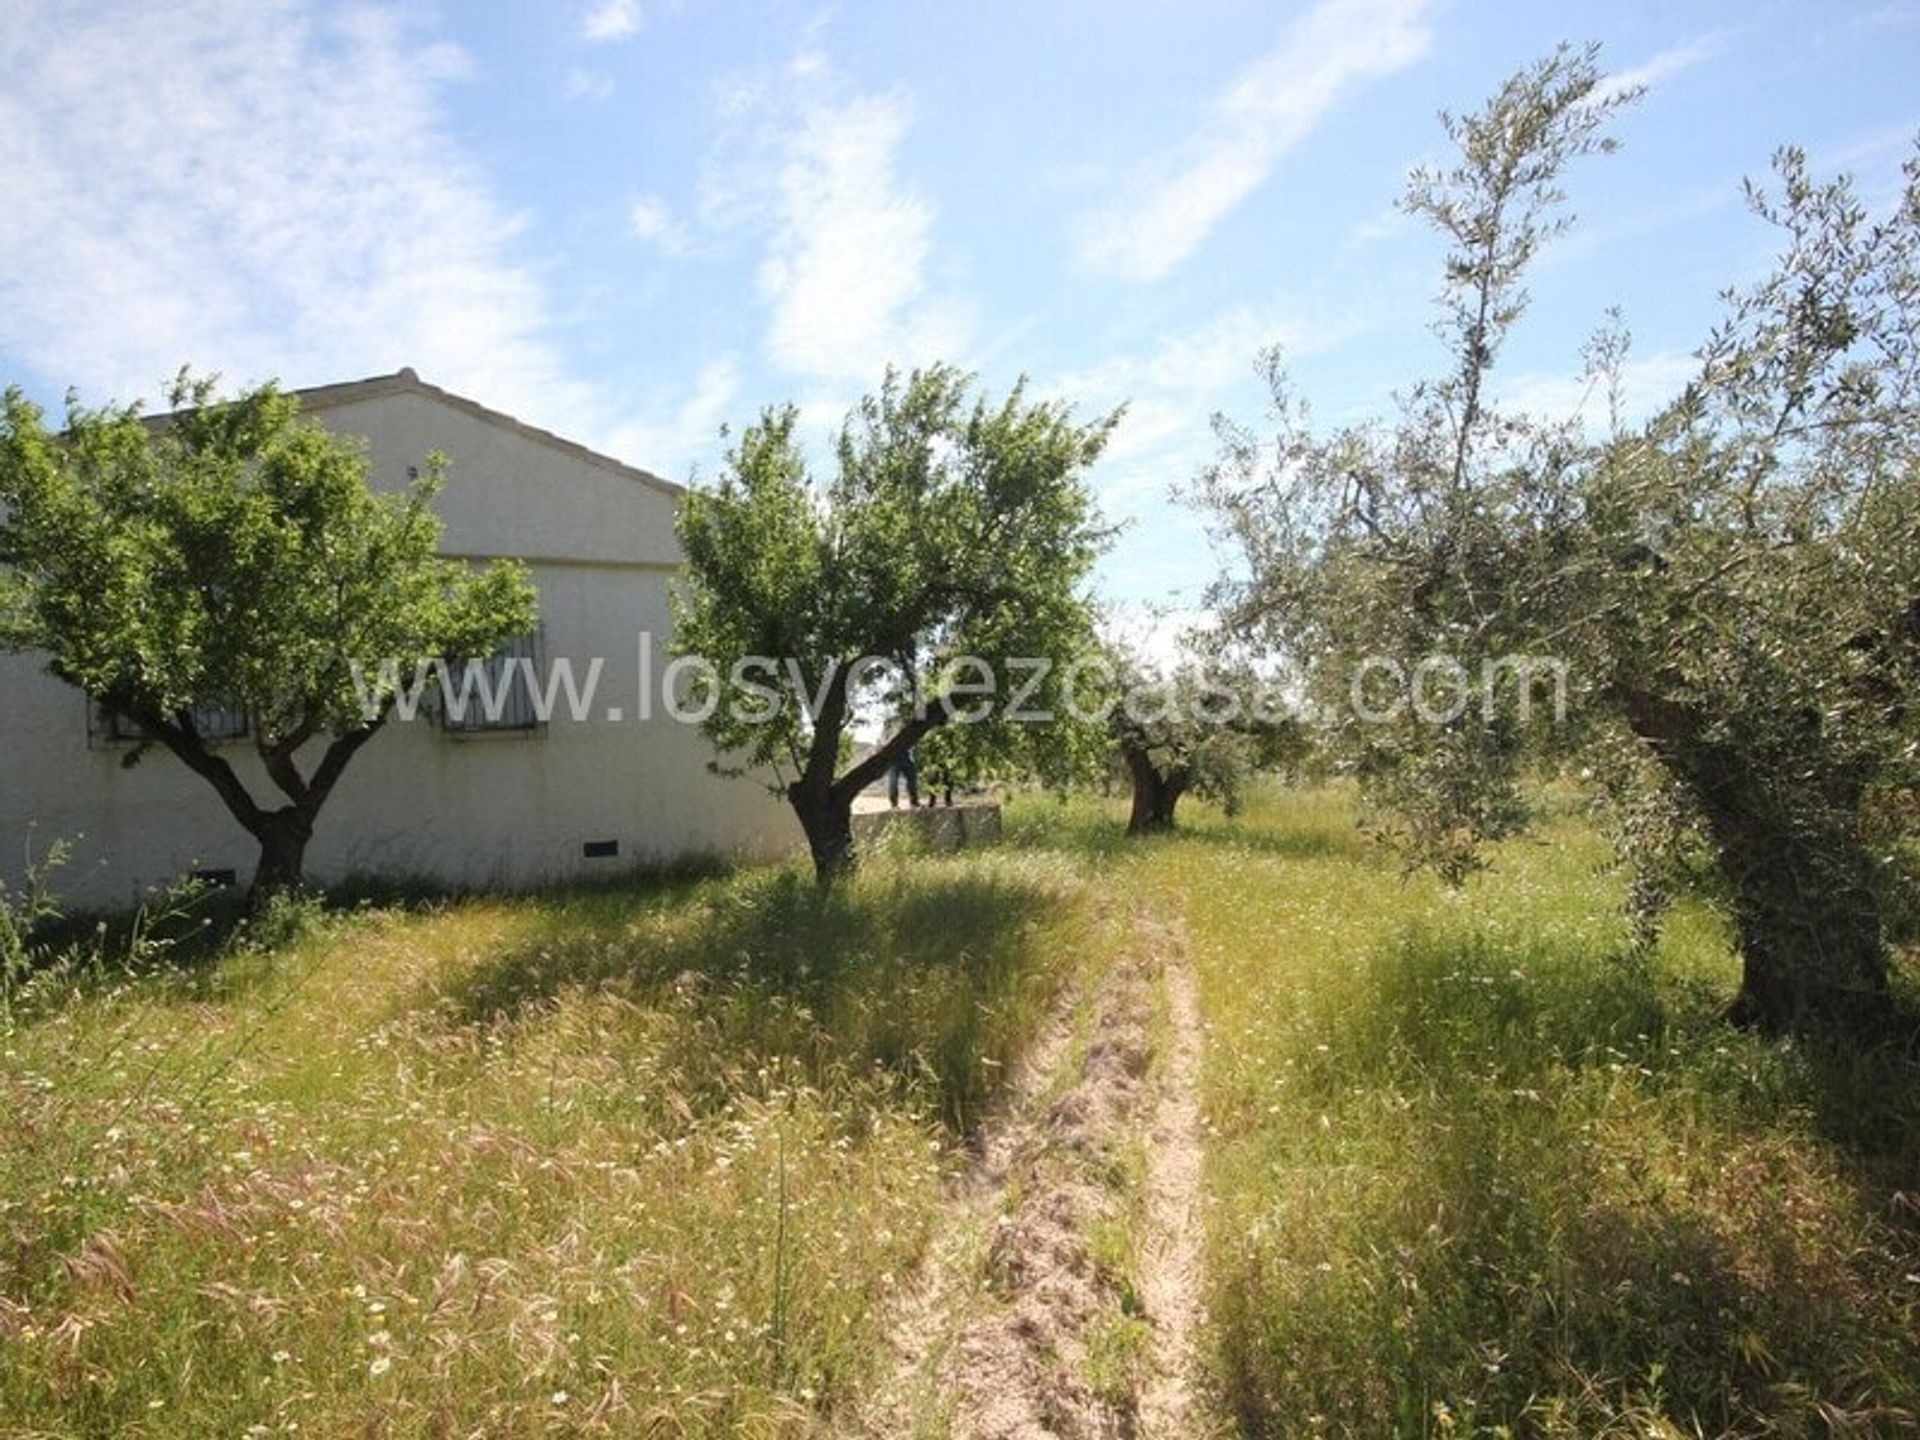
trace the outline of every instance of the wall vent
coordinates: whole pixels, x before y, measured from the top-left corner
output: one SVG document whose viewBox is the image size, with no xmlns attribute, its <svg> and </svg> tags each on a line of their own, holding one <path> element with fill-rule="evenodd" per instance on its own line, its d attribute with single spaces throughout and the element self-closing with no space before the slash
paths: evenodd
<svg viewBox="0 0 1920 1440">
<path fill-rule="evenodd" d="M 584 842 L 583 849 L 584 858 L 606 858 L 617 857 L 619 853 L 619 841 L 610 839 Z"/>
</svg>

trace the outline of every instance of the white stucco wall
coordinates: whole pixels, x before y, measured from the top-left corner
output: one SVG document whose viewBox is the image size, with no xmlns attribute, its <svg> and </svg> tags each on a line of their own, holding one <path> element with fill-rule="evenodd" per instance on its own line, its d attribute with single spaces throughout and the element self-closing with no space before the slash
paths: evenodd
<svg viewBox="0 0 1920 1440">
<path fill-rule="evenodd" d="M 449 555 L 523 557 L 538 588 L 547 659 L 569 656 L 583 680 L 591 657 L 605 661 L 589 719 L 578 724 L 561 712 L 538 731 L 454 737 L 429 718 L 393 723 L 358 754 L 321 815 L 308 858 L 313 878 L 329 882 L 359 871 L 469 885 L 516 887 L 599 874 L 701 851 L 761 859 L 790 850 L 801 838 L 789 811 L 753 779 L 716 777 L 705 768 L 713 752 L 698 730 L 662 714 L 660 681 L 671 624 L 669 586 L 678 553 L 672 529 L 675 494 L 624 469 L 480 414 L 407 378 L 314 392 L 311 411 L 332 428 L 368 437 L 375 484 L 395 489 L 437 449 L 452 461 L 439 507 Z M 121 764 L 127 748 L 90 740 L 85 697 L 45 673 L 42 656 L 0 654 L 0 844 L 0 878 L 17 885 L 30 839 L 36 853 L 57 837 L 71 842 L 74 856 L 55 887 L 71 906 L 125 905 L 144 888 L 194 869 L 233 869 L 246 881 L 256 849 L 207 785 L 159 747 L 129 770 Z M 259 800 L 275 797 L 247 743 L 224 750 Z M 641 720 L 638 635 L 652 634 L 653 719 Z M 587 859 L 584 843 L 618 840 L 618 857 Z M 310 771 L 319 746 L 301 758 Z"/>
</svg>

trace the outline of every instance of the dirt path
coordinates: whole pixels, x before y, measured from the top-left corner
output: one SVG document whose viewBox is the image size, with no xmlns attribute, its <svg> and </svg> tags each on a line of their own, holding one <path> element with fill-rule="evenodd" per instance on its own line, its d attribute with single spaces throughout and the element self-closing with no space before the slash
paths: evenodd
<svg viewBox="0 0 1920 1440">
<path fill-rule="evenodd" d="M 1186 1436 L 1196 1433 L 1191 1353 L 1197 1318 L 1199 1119 L 1196 1096 L 1200 1028 L 1180 929 L 1136 913 L 1125 952 L 1093 988 L 1066 995 L 1010 1087 L 1004 1110 L 982 1128 L 973 1160 L 957 1180 L 939 1231 L 892 1318 L 895 1370 L 854 1423 L 857 1432 L 872 1436 L 949 1435 L 955 1440 Z"/>
<path fill-rule="evenodd" d="M 1147 1190 L 1149 1231 L 1141 1278 L 1142 1299 L 1157 1328 L 1156 1365 L 1140 1399 L 1140 1434 L 1149 1437 L 1184 1437 L 1198 1432 L 1202 1421 L 1195 1395 L 1194 1347 L 1203 1313 L 1200 1296 L 1202 1118 L 1199 1100 L 1202 1030 L 1194 977 L 1186 954 L 1184 930 L 1165 926 L 1159 949 L 1167 1012 L 1158 1109 L 1154 1119 Z"/>
</svg>

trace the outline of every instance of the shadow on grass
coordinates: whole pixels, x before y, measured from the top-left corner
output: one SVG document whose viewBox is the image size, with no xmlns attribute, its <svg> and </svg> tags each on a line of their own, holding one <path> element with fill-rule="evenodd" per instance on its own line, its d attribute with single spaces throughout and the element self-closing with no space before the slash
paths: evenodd
<svg viewBox="0 0 1920 1440">
<path fill-rule="evenodd" d="M 719 856 L 694 855 L 666 864 L 630 868 L 592 880 L 514 890 L 454 886 L 424 875 L 352 873 L 336 884 L 284 898 L 264 914 L 252 914 L 244 888 L 188 882 L 156 890 L 137 907 L 112 911 L 77 911 L 48 918 L 33 930 L 24 980 L 37 976 L 49 999 L 64 1003 L 135 983 L 149 1001 L 200 1004 L 227 1002 L 247 997 L 272 978 L 274 956 L 306 940 L 368 916 L 430 914 L 466 903 L 507 900 L 548 907 L 600 907 L 616 914 L 730 874 L 734 865 Z M 17 1012 L 22 1020 L 59 1006 L 45 1004 Z"/>
<path fill-rule="evenodd" d="M 1328 824 L 1314 816 L 1296 820 L 1270 810 L 1234 817 L 1194 801 L 1183 806 L 1174 830 L 1141 838 L 1126 834 L 1127 805 L 1122 799 L 1059 801 L 1042 795 L 1018 798 L 1006 811 L 1006 843 L 1029 850 L 1057 850 L 1101 861 L 1130 858 L 1151 845 L 1187 842 L 1223 848 L 1233 848 L 1282 859 L 1348 858 L 1366 863 L 1377 854 L 1352 824 Z"/>
<path fill-rule="evenodd" d="M 1908 1056 L 1777 1044 L 1727 1028 L 1710 997 L 1667 989 L 1647 967 L 1546 936 L 1414 928 L 1380 950 L 1314 1022 L 1303 1072 L 1343 1163 L 1380 1166 L 1382 1184 L 1362 1190 L 1351 1210 L 1315 1224 L 1313 1266 L 1275 1258 L 1249 1263 L 1226 1281 L 1220 1308 L 1222 1382 L 1248 1433 L 1283 1433 L 1313 1412 L 1357 1433 L 1431 1434 L 1434 1397 L 1445 1397 L 1464 1434 L 1503 1424 L 1526 1433 L 1594 1433 L 1627 1423 L 1638 1433 L 1893 1433 L 1920 1415 L 1919 1226 L 1899 1213 L 1920 1127 L 1920 1086 Z"/>
<path fill-rule="evenodd" d="M 1242 821 L 1219 816 L 1203 816 L 1181 823 L 1169 838 L 1220 847 L 1238 849 L 1279 859 L 1302 860 L 1341 858 L 1364 863 L 1377 857 L 1357 830 L 1335 830 L 1317 826 L 1278 828 L 1255 821 Z"/>
<path fill-rule="evenodd" d="M 569 992 L 609 991 L 644 1005 L 691 1008 L 709 1045 L 740 1056 L 797 1060 L 813 1083 L 878 1072 L 915 1088 L 931 1088 L 943 1119 L 962 1133 L 970 1129 L 994 1084 L 1035 1030 L 1061 975 L 1060 948 L 1077 942 L 1078 892 L 1030 861 L 1009 857 L 877 862 L 851 883 L 823 893 L 798 870 L 751 871 L 723 880 L 683 877 L 635 890 L 568 894 L 542 909 L 534 926 L 509 947 L 438 983 L 433 1001 L 454 1025 L 508 1024 Z"/>
</svg>

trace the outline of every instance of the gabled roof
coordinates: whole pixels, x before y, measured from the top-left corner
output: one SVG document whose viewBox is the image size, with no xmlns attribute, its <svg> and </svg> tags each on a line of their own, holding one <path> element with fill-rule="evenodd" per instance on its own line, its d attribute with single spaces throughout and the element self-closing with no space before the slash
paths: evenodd
<svg viewBox="0 0 1920 1440">
<path fill-rule="evenodd" d="M 422 380 L 410 365 L 392 374 L 292 391 L 298 397 L 303 411 L 312 412 L 358 401 L 405 393 L 420 394 L 601 469 L 648 486 L 677 499 L 686 492 L 683 487 L 639 468 Z"/>
</svg>

